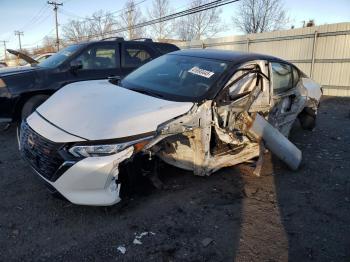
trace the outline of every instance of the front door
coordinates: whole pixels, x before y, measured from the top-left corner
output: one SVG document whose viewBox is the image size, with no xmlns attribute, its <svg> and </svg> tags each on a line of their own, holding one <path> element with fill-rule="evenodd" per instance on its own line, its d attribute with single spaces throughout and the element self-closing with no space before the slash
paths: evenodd
<svg viewBox="0 0 350 262">
<path fill-rule="evenodd" d="M 94 45 L 86 49 L 77 57 L 70 64 L 82 64 L 82 68 L 69 72 L 70 76 L 71 82 L 99 79 L 106 79 L 109 77 L 117 76 L 121 76 L 120 65 L 120 60 L 118 44 L 112 43 L 101 43 L 103 44 Z"/>
</svg>

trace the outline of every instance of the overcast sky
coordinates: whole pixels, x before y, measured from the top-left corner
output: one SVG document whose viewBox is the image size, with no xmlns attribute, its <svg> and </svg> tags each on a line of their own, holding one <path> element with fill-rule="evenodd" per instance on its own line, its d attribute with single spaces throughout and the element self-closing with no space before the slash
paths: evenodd
<svg viewBox="0 0 350 262">
<path fill-rule="evenodd" d="M 46 0 L 0 0 L 0 40 L 8 40 L 7 47 L 17 49 L 18 47 L 18 40 L 14 34 L 14 30 L 20 30 L 24 32 L 22 39 L 22 47 L 33 47 L 41 44 L 41 39 L 46 35 L 54 36 L 54 13 L 51 6 L 48 5 Z M 330 1 L 324 0 L 284 0 L 285 6 L 292 23 L 296 27 L 301 27 L 303 20 L 314 19 L 317 25 L 344 22 L 350 22 L 350 0 L 334 0 Z M 126 0 L 62 0 L 64 4 L 59 14 L 59 22 L 61 25 L 68 22 L 71 19 L 77 19 L 91 15 L 94 12 L 99 10 L 116 11 L 123 8 Z M 240 33 L 231 22 L 231 18 L 235 13 L 238 3 L 233 3 L 223 7 L 222 18 L 227 25 L 227 30 L 217 36 L 231 35 Z M 172 6 L 176 11 L 180 11 L 188 7 L 189 0 L 177 0 L 175 1 L 170 1 Z M 153 0 L 146 0 L 139 5 L 146 16 L 146 11 Z M 2 56 L 3 50 L 2 44 L 0 41 L 0 56 Z M 136 2 L 140 2 L 144 0 L 136 0 Z"/>
</svg>

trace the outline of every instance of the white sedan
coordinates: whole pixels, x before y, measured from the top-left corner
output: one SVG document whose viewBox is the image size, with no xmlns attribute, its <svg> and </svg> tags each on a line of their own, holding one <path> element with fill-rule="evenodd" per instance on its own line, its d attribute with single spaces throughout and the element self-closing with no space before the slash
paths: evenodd
<svg viewBox="0 0 350 262">
<path fill-rule="evenodd" d="M 235 165 L 242 162 L 256 160 L 258 169 L 262 159 L 262 152 L 267 148 L 287 163 L 290 168 L 298 169 L 301 159 L 301 152 L 287 138 L 293 122 L 298 118 L 305 129 L 312 129 L 315 125 L 316 115 L 322 93 L 321 87 L 290 63 L 278 58 L 259 54 L 214 50 L 184 50 L 171 53 L 158 58 L 144 65 L 130 74 L 121 81 L 115 79 L 79 82 L 68 85 L 58 91 L 22 123 L 20 134 L 20 146 L 22 154 L 29 162 L 38 175 L 53 189 L 75 204 L 90 205 L 112 205 L 120 201 L 128 183 L 148 174 L 154 175 L 155 170 L 144 172 L 156 159 L 186 170 L 192 170 L 195 175 L 204 176 L 209 175 L 223 167 Z M 143 176 L 137 176 L 142 172 Z"/>
</svg>

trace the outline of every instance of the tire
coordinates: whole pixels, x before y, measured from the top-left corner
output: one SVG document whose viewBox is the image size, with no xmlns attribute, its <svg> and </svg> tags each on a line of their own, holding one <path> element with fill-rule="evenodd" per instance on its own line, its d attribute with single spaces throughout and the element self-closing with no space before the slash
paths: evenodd
<svg viewBox="0 0 350 262">
<path fill-rule="evenodd" d="M 316 124 L 316 115 L 315 111 L 310 108 L 305 108 L 299 115 L 299 120 L 301 125 L 303 129 L 308 130 L 312 130 L 315 128 Z"/>
<path fill-rule="evenodd" d="M 50 97 L 47 95 L 35 95 L 27 100 L 23 106 L 22 108 L 21 115 L 21 120 L 22 120 L 26 119 L 29 115 L 35 111 L 37 107 L 38 107 Z"/>
</svg>

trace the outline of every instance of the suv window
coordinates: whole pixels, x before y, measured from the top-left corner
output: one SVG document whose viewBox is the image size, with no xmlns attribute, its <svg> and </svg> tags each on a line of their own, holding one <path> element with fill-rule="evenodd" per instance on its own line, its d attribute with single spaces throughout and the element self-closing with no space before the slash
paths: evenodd
<svg viewBox="0 0 350 262">
<path fill-rule="evenodd" d="M 151 60 L 152 57 L 147 47 L 139 44 L 131 44 L 125 43 L 123 46 L 123 54 L 122 65 L 123 67 L 132 68 L 138 67 Z"/>
<path fill-rule="evenodd" d="M 70 57 L 80 51 L 81 45 L 79 44 L 75 44 L 77 45 L 73 45 L 69 46 L 55 54 L 46 59 L 40 63 L 39 62 L 39 67 L 52 68 L 59 66 L 69 59 Z"/>
<path fill-rule="evenodd" d="M 74 60 L 79 61 L 81 61 L 83 66 L 82 70 L 101 69 L 105 69 L 116 68 L 118 63 L 117 62 L 118 53 L 115 46 L 107 45 L 109 46 L 94 46 L 87 49 L 80 55 Z"/>
<path fill-rule="evenodd" d="M 292 69 L 290 65 L 281 63 L 271 63 L 273 82 L 273 89 L 275 94 L 281 93 L 288 90 L 288 89 L 292 88 L 293 84 L 292 75 Z"/>
</svg>

